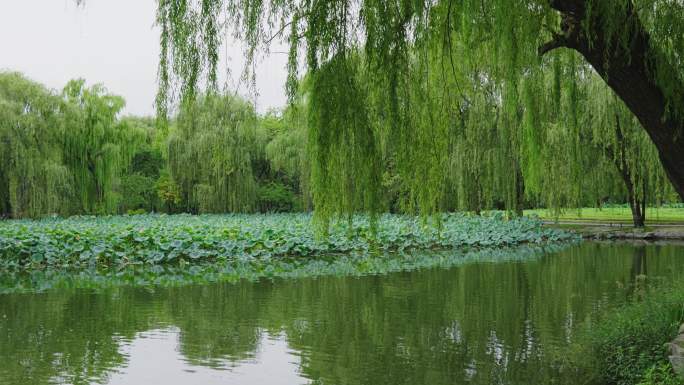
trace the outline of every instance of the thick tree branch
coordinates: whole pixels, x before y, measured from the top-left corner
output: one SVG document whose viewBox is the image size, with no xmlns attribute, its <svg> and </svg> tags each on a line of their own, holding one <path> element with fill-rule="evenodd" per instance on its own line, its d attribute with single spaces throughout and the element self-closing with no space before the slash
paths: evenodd
<svg viewBox="0 0 684 385">
<path fill-rule="evenodd" d="M 549 3 L 552 8 L 566 15 L 572 16 L 576 18 L 580 17 L 584 14 L 585 8 L 585 4 L 584 0 L 550 0 Z"/>
<path fill-rule="evenodd" d="M 539 55 L 542 56 L 547 53 L 555 49 L 563 47 L 567 47 L 568 45 L 567 39 L 562 35 L 558 34 L 554 34 L 553 39 L 539 47 L 538 50 Z"/>
<path fill-rule="evenodd" d="M 585 58 L 639 120 L 658 150 L 662 165 L 679 196 L 684 200 L 684 120 L 679 113 L 666 112 L 666 105 L 672 100 L 684 100 L 684 81 L 674 75 L 668 87 L 667 95 L 661 83 L 657 81 L 657 74 L 669 73 L 674 74 L 680 73 L 680 69 L 667 62 L 665 56 L 652 41 L 646 28 L 641 21 L 632 1 L 628 1 L 625 7 L 618 8 L 622 14 L 607 14 L 598 8 L 590 9 L 590 3 L 585 0 L 549 0 L 549 5 L 561 13 L 561 32 L 565 39 L 564 46 L 576 50 Z M 547 51 L 556 47 L 557 43 L 547 43 L 540 48 L 540 52 Z M 625 39 L 631 42 L 628 49 L 617 49 Z M 620 30 L 614 31 L 605 31 L 606 25 L 612 25 Z M 616 24 L 606 23 L 608 17 L 613 18 Z M 681 108 L 678 104 L 670 108 Z"/>
</svg>

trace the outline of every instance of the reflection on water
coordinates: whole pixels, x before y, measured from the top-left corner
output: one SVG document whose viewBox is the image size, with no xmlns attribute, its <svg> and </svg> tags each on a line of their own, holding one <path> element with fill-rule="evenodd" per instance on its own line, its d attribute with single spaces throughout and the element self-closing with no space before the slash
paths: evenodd
<svg viewBox="0 0 684 385">
<path fill-rule="evenodd" d="M 259 384 L 286 385 L 307 384 L 307 380 L 298 375 L 299 358 L 288 348 L 286 339 L 279 337 L 262 337 L 251 357 L 233 361 L 225 359 L 217 359 L 216 365 L 202 365 L 190 362 L 179 352 L 180 342 L 180 330 L 174 327 L 163 329 L 157 329 L 136 334 L 134 339 L 123 344 L 120 350 L 128 364 L 116 370 L 106 382 L 110 385 L 145 384 L 190 384 L 219 385 L 242 384 L 245 377 L 249 378 L 251 382 Z"/>
<path fill-rule="evenodd" d="M 586 243 L 555 253 L 498 263 L 475 261 L 447 269 L 436 269 L 362 277 L 336 277 L 152 289 L 117 288 L 94 292 L 83 290 L 0 296 L 0 384 L 40 384 L 57 383 L 80 384 L 300 384 L 492 384 L 575 383 L 558 375 L 548 359 L 551 352 L 557 351 L 574 338 L 575 328 L 595 310 L 625 299 L 640 274 L 673 280 L 684 276 L 684 246 L 675 245 L 642 245 Z"/>
</svg>

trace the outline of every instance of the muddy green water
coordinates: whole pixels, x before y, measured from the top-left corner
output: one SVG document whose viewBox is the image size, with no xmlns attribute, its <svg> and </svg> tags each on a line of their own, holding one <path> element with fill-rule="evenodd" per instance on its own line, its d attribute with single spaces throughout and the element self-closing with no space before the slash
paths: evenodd
<svg viewBox="0 0 684 385">
<path fill-rule="evenodd" d="M 436 269 L 362 277 L 333 277 L 170 288 L 119 288 L 96 291 L 78 290 L 57 290 L 39 294 L 0 295 L 0 384 L 324 384 L 574 384 L 573 379 L 558 374 L 549 357 L 563 353 L 564 346 L 575 337 L 578 325 L 597 309 L 625 300 L 640 275 L 666 280 L 684 278 L 684 246 L 583 243 L 564 250 L 519 261 L 494 263 L 476 261 L 448 269 Z"/>
</svg>

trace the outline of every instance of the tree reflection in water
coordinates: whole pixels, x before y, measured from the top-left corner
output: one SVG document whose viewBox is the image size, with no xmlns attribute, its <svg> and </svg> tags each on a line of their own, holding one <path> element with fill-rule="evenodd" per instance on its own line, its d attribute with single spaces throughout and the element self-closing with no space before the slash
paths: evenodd
<svg viewBox="0 0 684 385">
<path fill-rule="evenodd" d="M 244 384 L 261 384 L 269 373 L 282 373 L 273 378 L 322 384 L 452 384 L 457 383 L 494 384 L 565 383 L 574 383 L 573 378 L 564 379 L 549 363 L 548 357 L 572 339 L 577 326 L 595 310 L 623 300 L 643 274 L 672 280 L 684 276 L 683 246 L 584 243 L 557 253 L 528 252 L 525 259 L 497 263 L 475 260 L 457 267 L 362 277 L 330 277 L 167 288 L 114 288 L 95 292 L 83 290 L 58 290 L 40 294 L 0 295 L 0 384 L 95 383 L 135 383 L 137 378 L 173 384 L 200 381 L 204 376 Z"/>
</svg>

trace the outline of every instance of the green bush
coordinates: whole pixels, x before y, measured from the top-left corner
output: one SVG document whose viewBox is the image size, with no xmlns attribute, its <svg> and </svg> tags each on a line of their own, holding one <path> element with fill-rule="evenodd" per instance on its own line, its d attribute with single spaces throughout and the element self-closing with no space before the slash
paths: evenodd
<svg viewBox="0 0 684 385">
<path fill-rule="evenodd" d="M 165 212 L 172 213 L 178 207 L 182 200 L 180 188 L 167 171 L 163 170 L 159 178 L 155 184 L 158 199 L 160 200 Z"/>
<path fill-rule="evenodd" d="M 157 179 L 160 175 L 160 171 L 164 168 L 165 162 L 163 157 L 160 151 L 146 149 L 135 154 L 131 161 L 130 170 L 131 174 L 138 174 L 155 179 Z"/>
<path fill-rule="evenodd" d="M 292 212 L 295 208 L 295 195 L 290 188 L 279 182 L 270 182 L 270 183 L 258 186 L 258 207 L 260 212 Z"/>
<path fill-rule="evenodd" d="M 156 190 L 155 181 L 153 178 L 139 174 L 127 175 L 121 178 L 121 195 L 119 203 L 121 212 L 125 212 L 139 210 L 143 212 L 154 210 L 154 205 L 156 198 Z"/>
<path fill-rule="evenodd" d="M 597 383 L 623 385 L 646 384 L 665 384 L 678 383 L 667 377 L 667 367 L 669 367 L 665 345 L 677 335 L 678 328 L 684 319 L 684 285 L 680 284 L 674 287 L 650 289 L 643 300 L 632 302 L 599 320 L 588 332 L 584 355 Z"/>
<path fill-rule="evenodd" d="M 655 365 L 646 371 L 643 377 L 643 379 L 638 385 L 681 385 L 682 381 L 673 371 L 673 369 L 670 364 L 661 364 L 659 365 Z"/>
</svg>

